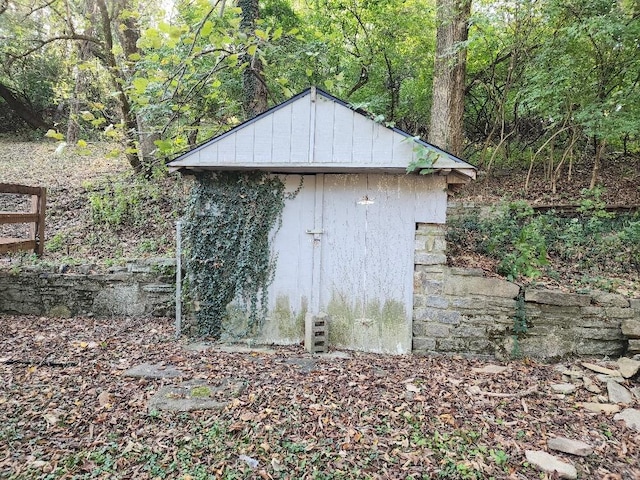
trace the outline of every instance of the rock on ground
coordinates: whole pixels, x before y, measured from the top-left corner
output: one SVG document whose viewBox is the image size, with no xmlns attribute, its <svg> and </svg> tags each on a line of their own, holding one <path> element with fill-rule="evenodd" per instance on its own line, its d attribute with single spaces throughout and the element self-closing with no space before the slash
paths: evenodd
<svg viewBox="0 0 640 480">
<path fill-rule="evenodd" d="M 580 405 L 587 410 L 597 413 L 616 413 L 620 411 L 620 407 L 618 405 L 602 403 L 589 402 L 585 402 Z"/>
<path fill-rule="evenodd" d="M 556 437 L 548 440 L 547 445 L 550 449 L 578 456 L 587 456 L 593 453 L 593 448 L 588 444 L 578 440 L 574 440 L 563 437 Z"/>
<path fill-rule="evenodd" d="M 612 403 L 629 404 L 633 404 L 633 394 L 626 388 L 618 383 L 614 381 L 608 381 L 607 384 L 607 388 L 609 400 Z"/>
<path fill-rule="evenodd" d="M 639 373 L 640 369 L 640 361 L 632 359 L 625 357 L 621 357 L 617 362 L 618 368 L 620 372 L 624 378 L 629 378 L 633 377 Z"/>
<path fill-rule="evenodd" d="M 553 384 L 550 386 L 552 390 L 556 393 L 563 394 L 570 394 L 575 393 L 576 389 L 575 385 L 568 383 L 563 383 L 561 384 Z"/>
<path fill-rule="evenodd" d="M 174 378 L 186 376 L 185 373 L 170 365 L 142 363 L 129 369 L 122 374 L 125 376 L 139 378 L 157 379 Z"/>
<path fill-rule="evenodd" d="M 525 453 L 527 461 L 539 469 L 547 473 L 552 473 L 557 472 L 558 478 L 577 479 L 577 473 L 576 469 L 573 465 L 563 462 L 556 457 L 543 451 L 535 451 L 527 450 Z"/>
<path fill-rule="evenodd" d="M 614 420 L 623 420 L 628 428 L 634 429 L 640 433 L 640 410 L 628 408 L 614 416 Z"/>
</svg>

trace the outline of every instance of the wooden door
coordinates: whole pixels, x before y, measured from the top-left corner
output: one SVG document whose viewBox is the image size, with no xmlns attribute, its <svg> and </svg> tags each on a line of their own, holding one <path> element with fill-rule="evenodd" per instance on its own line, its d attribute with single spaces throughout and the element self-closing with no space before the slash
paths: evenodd
<svg viewBox="0 0 640 480">
<path fill-rule="evenodd" d="M 415 228 L 412 203 L 407 204 L 407 189 L 411 185 L 405 181 L 406 176 L 348 174 L 344 175 L 325 175 L 324 182 L 320 293 L 321 308 L 329 314 L 330 343 L 359 350 L 394 353 L 405 353 L 411 350 L 411 325 L 413 282 L 413 252 Z"/>
</svg>

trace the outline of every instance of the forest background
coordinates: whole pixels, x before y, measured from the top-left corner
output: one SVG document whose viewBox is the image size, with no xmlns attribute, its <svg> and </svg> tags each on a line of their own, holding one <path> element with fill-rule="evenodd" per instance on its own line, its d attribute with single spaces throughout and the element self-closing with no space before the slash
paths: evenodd
<svg viewBox="0 0 640 480">
<path fill-rule="evenodd" d="M 640 264 L 640 223 L 634 209 L 621 214 L 607 210 L 607 204 L 638 205 L 640 106 L 640 2 L 629 0 L 460 1 L 402 0 L 237 0 L 142 1 L 132 0 L 0 0 L 0 126 L 5 150 L 0 182 L 41 175 L 36 184 L 47 183 L 43 167 L 92 170 L 110 162 L 104 176 L 83 178 L 75 185 L 53 190 L 47 253 L 73 264 L 79 258 L 171 253 L 173 221 L 179 216 L 187 187 L 181 180 L 166 175 L 165 161 L 314 84 L 372 115 L 375 120 L 425 138 L 477 165 L 481 180 L 461 194 L 482 201 L 507 200 L 489 223 L 475 215 L 459 221 L 451 236 L 453 256 L 513 278 L 544 279 L 561 285 L 567 277 L 578 283 L 608 277 L 607 287 L 635 292 Z M 12 148 L 6 141 L 28 141 L 48 155 L 35 171 L 15 160 L 25 157 L 24 144 Z M 576 203 L 578 216 L 566 219 L 552 210 L 541 214 L 530 205 Z M 88 225 L 69 220 L 69 211 L 75 204 L 88 221 Z M 574 263 L 559 275 L 556 260 Z M 46 136 L 50 144 L 32 143 Z"/>
</svg>

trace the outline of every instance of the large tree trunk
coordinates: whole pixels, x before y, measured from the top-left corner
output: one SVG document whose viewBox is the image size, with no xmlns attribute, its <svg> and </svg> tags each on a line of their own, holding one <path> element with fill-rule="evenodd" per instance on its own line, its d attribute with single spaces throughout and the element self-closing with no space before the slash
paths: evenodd
<svg viewBox="0 0 640 480">
<path fill-rule="evenodd" d="M 243 87 L 244 93 L 243 106 L 245 113 L 246 119 L 252 118 L 267 110 L 267 97 L 268 93 L 262 73 L 262 63 L 257 55 L 250 55 L 246 54 L 243 61 L 248 63 L 243 73 Z M 256 21 L 259 16 L 259 4 L 258 0 L 237 0 L 242 12 L 242 16 L 239 29 L 250 37 L 254 35 L 255 31 Z"/>
<path fill-rule="evenodd" d="M 138 125 L 135 117 L 132 111 L 131 105 L 125 91 L 125 79 L 123 71 L 118 64 L 113 50 L 114 46 L 113 35 L 111 29 L 111 25 L 113 21 L 106 4 L 105 0 L 97 0 L 97 4 L 100 12 L 102 33 L 104 38 L 104 59 L 105 65 L 109 71 L 113 87 L 117 93 L 122 118 L 125 130 L 125 138 L 126 156 L 131 166 L 136 173 L 143 173 L 144 167 L 138 155 Z"/>
<path fill-rule="evenodd" d="M 149 124 L 146 118 L 140 114 L 136 114 L 135 119 L 137 124 L 138 150 L 138 154 L 140 161 L 145 169 L 149 170 L 156 160 L 155 153 L 157 148 L 154 142 L 161 137 Z M 124 19 L 120 20 L 120 26 L 117 31 L 127 61 L 132 55 L 141 54 L 137 44 L 140 37 L 140 28 L 138 22 L 138 17 L 134 16 L 126 15 Z M 129 0 L 120 0 L 119 6 L 121 10 L 132 10 Z M 124 68 L 123 73 L 129 80 L 135 73 L 134 68 Z"/>
<path fill-rule="evenodd" d="M 69 113 L 66 139 L 68 143 L 74 144 L 79 140 L 80 125 L 78 121 L 80 113 L 81 104 L 84 98 L 88 80 L 88 76 L 86 72 L 77 65 L 73 67 L 74 90 L 73 95 L 69 101 Z M 83 35 L 94 36 L 94 26 L 96 22 L 97 11 L 95 3 L 90 1 L 82 3 L 82 12 L 84 17 L 89 19 L 88 26 Z M 78 62 L 81 63 L 91 58 L 92 52 L 92 45 L 87 41 L 78 41 L 77 48 Z M 69 19 L 71 30 L 74 26 Z"/>
<path fill-rule="evenodd" d="M 435 63 L 433 85 L 433 98 L 428 141 L 458 156 L 462 154 L 464 136 L 463 131 L 463 122 L 466 64 L 466 49 L 463 44 L 468 38 L 468 23 L 471 7 L 471 0 L 438 0 L 437 5 L 437 23 Z"/>
<path fill-rule="evenodd" d="M 41 115 L 37 112 L 26 102 L 20 99 L 11 88 L 1 83 L 0 84 L 0 97 L 2 97 L 9 108 L 27 123 L 31 127 L 34 129 L 44 129 L 46 130 L 52 128 L 52 125 L 45 121 Z"/>
</svg>

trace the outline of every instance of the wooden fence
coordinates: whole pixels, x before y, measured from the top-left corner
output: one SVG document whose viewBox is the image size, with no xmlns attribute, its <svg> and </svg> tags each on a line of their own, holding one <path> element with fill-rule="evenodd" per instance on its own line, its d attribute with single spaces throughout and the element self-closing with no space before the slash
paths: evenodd
<svg viewBox="0 0 640 480">
<path fill-rule="evenodd" d="M 13 252 L 17 251 L 32 250 L 40 256 L 43 255 L 45 227 L 46 189 L 43 187 L 34 187 L 12 184 L 8 184 L 0 183 L 0 194 L 8 194 L 31 195 L 31 207 L 30 212 L 0 212 L 0 224 L 16 224 L 29 223 L 30 227 L 29 238 L 22 238 L 0 237 L 0 253 Z"/>
</svg>

